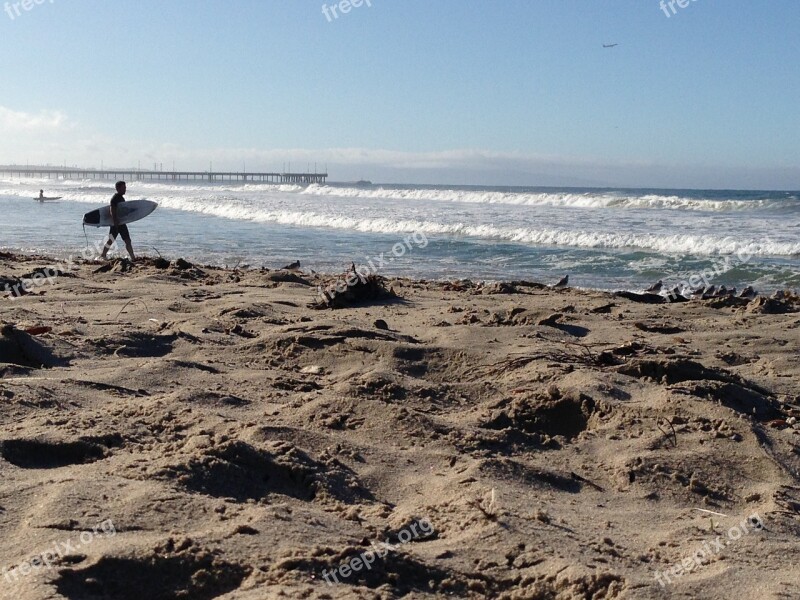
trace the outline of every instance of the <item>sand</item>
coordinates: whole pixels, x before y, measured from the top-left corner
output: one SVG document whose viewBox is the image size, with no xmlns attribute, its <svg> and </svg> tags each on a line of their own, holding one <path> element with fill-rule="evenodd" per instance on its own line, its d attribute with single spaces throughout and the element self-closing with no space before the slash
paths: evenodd
<svg viewBox="0 0 800 600">
<path fill-rule="evenodd" d="M 146 259 L 129 268 L 119 261 L 100 273 L 97 264 L 78 263 L 19 299 L 0 298 L 0 443 L 0 597 L 18 600 L 69 598 L 150 599 L 372 598 L 633 599 L 662 598 L 800 598 L 800 431 L 795 420 L 800 414 L 799 299 L 643 304 L 606 293 L 523 284 L 490 285 L 388 280 L 397 296 L 337 310 L 311 310 L 317 286 L 331 280 L 299 271 L 227 270 Z M 2 254 L 0 276 L 9 282 L 55 261 Z"/>
</svg>

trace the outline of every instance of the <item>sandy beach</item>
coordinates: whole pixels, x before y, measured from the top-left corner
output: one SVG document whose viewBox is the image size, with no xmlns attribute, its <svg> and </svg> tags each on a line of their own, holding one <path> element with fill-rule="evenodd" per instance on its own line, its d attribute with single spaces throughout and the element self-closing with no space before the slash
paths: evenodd
<svg viewBox="0 0 800 600">
<path fill-rule="evenodd" d="M 800 598 L 800 386 L 800 297 L 717 299 L 651 305 L 602 292 L 550 288 L 527 282 L 490 284 L 387 280 L 396 295 L 337 310 L 308 307 L 331 278 L 300 271 L 230 270 L 146 258 L 135 264 L 77 262 L 18 298 L 0 297 L 0 539 L 0 597 L 18 600 L 106 598 L 117 600 L 308 598 L 484 598 L 517 599 Z M 57 263 L 51 258 L 1 254 L 0 279 L 10 282 Z"/>
</svg>

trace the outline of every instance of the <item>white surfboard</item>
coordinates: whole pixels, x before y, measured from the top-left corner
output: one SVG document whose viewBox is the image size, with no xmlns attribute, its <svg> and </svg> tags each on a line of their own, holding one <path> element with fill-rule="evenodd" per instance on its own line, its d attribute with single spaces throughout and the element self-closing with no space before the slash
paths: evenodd
<svg viewBox="0 0 800 600">
<path fill-rule="evenodd" d="M 150 214 L 158 207 L 157 203 L 147 200 L 135 200 L 122 202 L 117 205 L 118 220 L 120 225 L 134 222 L 144 218 Z M 111 216 L 110 205 L 89 212 L 84 215 L 83 222 L 86 225 L 97 227 L 113 226 L 113 222 Z"/>
</svg>

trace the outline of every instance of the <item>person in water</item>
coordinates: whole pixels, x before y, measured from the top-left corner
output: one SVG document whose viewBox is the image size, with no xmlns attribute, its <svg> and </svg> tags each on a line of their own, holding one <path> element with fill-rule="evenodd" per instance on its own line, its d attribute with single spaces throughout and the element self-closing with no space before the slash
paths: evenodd
<svg viewBox="0 0 800 600">
<path fill-rule="evenodd" d="M 44 195 L 43 190 L 40 190 L 39 197 L 40 201 L 42 199 L 44 199 Z"/>
<path fill-rule="evenodd" d="M 101 259 L 106 259 L 106 256 L 118 235 L 122 237 L 129 255 L 132 262 L 135 262 L 135 257 L 129 232 L 127 226 L 119 223 L 119 217 L 118 210 L 119 204 L 125 202 L 126 184 L 124 181 L 120 181 L 115 184 L 116 193 L 112 198 L 110 202 L 110 210 L 113 224 L 110 229 L 108 238 L 101 254 Z"/>
</svg>

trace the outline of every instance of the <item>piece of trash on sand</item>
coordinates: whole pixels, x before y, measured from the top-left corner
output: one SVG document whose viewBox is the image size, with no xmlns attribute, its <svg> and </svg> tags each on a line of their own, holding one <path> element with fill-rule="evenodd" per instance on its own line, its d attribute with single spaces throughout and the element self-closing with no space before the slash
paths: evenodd
<svg viewBox="0 0 800 600">
<path fill-rule="evenodd" d="M 42 326 L 38 326 L 36 327 L 30 327 L 22 330 L 26 333 L 30 335 L 41 335 L 52 331 L 52 327 Z"/>
</svg>

